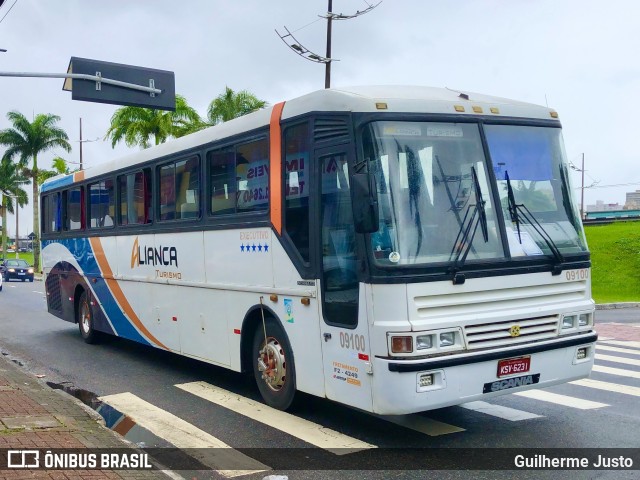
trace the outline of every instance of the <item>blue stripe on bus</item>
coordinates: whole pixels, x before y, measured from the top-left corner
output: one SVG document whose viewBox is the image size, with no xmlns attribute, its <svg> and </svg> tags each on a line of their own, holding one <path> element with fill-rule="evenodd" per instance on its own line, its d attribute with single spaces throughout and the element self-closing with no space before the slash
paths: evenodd
<svg viewBox="0 0 640 480">
<path fill-rule="evenodd" d="M 98 277 L 98 282 L 90 284 L 103 308 L 117 335 L 121 337 L 139 342 L 148 345 L 153 345 L 139 333 L 127 318 L 113 296 L 102 276 L 88 239 L 84 238 L 77 238 L 75 239 L 64 239 L 43 241 L 43 253 L 47 245 L 54 243 L 58 243 L 64 246 L 76 260 L 83 271 L 85 278 L 89 275 L 94 277 Z"/>
<path fill-rule="evenodd" d="M 41 193 L 45 192 L 61 187 L 73 184 L 73 175 L 67 175 L 67 176 L 54 180 L 49 181 L 44 183 L 40 188 Z"/>
</svg>

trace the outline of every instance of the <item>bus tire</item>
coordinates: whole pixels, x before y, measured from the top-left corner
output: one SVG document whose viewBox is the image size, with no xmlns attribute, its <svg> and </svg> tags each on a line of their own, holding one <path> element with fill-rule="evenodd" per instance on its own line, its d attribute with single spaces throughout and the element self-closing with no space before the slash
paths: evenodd
<svg viewBox="0 0 640 480">
<path fill-rule="evenodd" d="M 95 331 L 93 323 L 93 316 L 87 293 L 83 292 L 80 297 L 78 304 L 78 322 L 80 333 L 84 341 L 88 344 L 93 344 L 97 342 L 99 338 L 99 332 Z"/>
<path fill-rule="evenodd" d="M 266 332 L 266 349 L 265 345 L 265 331 L 260 321 L 254 335 L 252 353 L 252 360 L 254 377 L 259 390 L 266 404 L 279 410 L 286 410 L 291 407 L 296 393 L 295 368 L 292 350 L 285 332 L 280 324 L 272 318 L 265 318 Z"/>
</svg>

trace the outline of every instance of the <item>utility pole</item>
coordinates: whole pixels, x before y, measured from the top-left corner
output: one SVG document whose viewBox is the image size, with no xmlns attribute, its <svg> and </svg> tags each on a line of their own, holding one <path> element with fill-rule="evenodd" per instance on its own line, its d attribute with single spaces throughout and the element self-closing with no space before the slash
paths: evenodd
<svg viewBox="0 0 640 480">
<path fill-rule="evenodd" d="M 79 157 L 80 155 L 79 162 L 79 170 L 83 171 L 83 148 L 82 127 L 82 119 L 80 116 L 79 121 L 79 133 L 80 137 L 79 142 Z"/>
<path fill-rule="evenodd" d="M 325 58 L 329 59 L 328 60 L 325 65 L 325 89 L 330 88 L 331 82 L 331 52 L 332 30 L 332 0 L 328 0 L 327 28 L 327 35 L 326 54 Z"/>
<path fill-rule="evenodd" d="M 581 173 L 581 177 L 582 181 L 581 182 L 581 218 L 582 222 L 585 218 L 584 211 L 584 177 L 585 173 L 584 166 L 584 153 L 582 153 Z"/>
<path fill-rule="evenodd" d="M 355 18 L 369 12 L 379 5 L 383 0 L 378 1 L 375 5 L 367 3 L 368 7 L 351 15 L 339 14 L 333 13 L 333 4 L 332 0 L 328 0 L 328 10 L 326 15 L 320 15 L 320 18 L 326 18 L 327 24 L 326 55 L 323 56 L 316 54 L 302 45 L 285 26 L 286 35 L 282 35 L 276 30 L 277 35 L 284 41 L 286 45 L 297 54 L 310 61 L 325 64 L 325 88 L 331 88 L 331 63 L 338 60 L 331 58 L 332 42 L 332 22 L 335 20 L 346 20 Z"/>
</svg>

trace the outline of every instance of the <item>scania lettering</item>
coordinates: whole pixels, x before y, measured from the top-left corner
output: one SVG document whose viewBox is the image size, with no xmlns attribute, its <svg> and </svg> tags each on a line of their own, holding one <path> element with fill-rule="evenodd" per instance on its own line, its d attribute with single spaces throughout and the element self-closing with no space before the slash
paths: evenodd
<svg viewBox="0 0 640 480">
<path fill-rule="evenodd" d="M 48 311 L 78 325 L 85 342 L 94 343 L 106 335 L 118 336 L 239 372 L 251 372 L 266 404 L 286 410 L 300 391 L 379 414 L 407 414 L 575 380 L 589 376 L 595 354 L 594 307 L 590 285 L 590 256 L 573 192 L 558 114 L 550 108 L 473 93 L 424 87 L 357 87 L 314 92 L 92 168 L 47 180 L 40 189 L 43 264 Z"/>
</svg>

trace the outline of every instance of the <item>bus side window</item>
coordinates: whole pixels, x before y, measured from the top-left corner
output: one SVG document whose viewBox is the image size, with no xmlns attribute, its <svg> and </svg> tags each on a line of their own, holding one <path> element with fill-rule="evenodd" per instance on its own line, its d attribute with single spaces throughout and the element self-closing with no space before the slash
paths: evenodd
<svg viewBox="0 0 640 480">
<path fill-rule="evenodd" d="M 309 155 L 309 131 L 308 124 L 304 123 L 287 129 L 285 133 L 285 164 L 284 169 L 285 180 L 284 185 L 285 191 L 284 214 L 285 231 L 295 246 L 304 262 L 310 263 L 310 232 L 309 191 L 308 177 L 310 172 Z"/>
<path fill-rule="evenodd" d="M 62 208 L 60 198 L 60 193 L 54 193 L 44 197 L 42 206 L 43 216 L 43 231 L 46 233 L 58 232 L 61 228 L 61 224 Z"/>
<path fill-rule="evenodd" d="M 89 196 L 89 228 L 110 227 L 114 225 L 115 196 L 115 192 L 113 180 L 109 179 L 92 184 L 88 186 Z"/>
<path fill-rule="evenodd" d="M 151 215 L 150 213 L 151 207 L 150 172 L 149 168 L 144 170 L 133 173 L 119 176 L 117 181 L 118 187 L 119 208 L 118 219 L 120 225 L 141 224 L 151 223 Z"/>
<path fill-rule="evenodd" d="M 79 230 L 84 228 L 84 206 L 83 208 L 84 192 L 83 187 L 79 187 L 73 188 L 65 192 L 66 204 L 65 229 L 68 230 Z"/>
<path fill-rule="evenodd" d="M 236 148 L 236 165 L 237 195 L 236 212 L 239 213 L 251 211 L 263 211 L 268 209 L 269 205 L 269 146 L 267 138 L 239 145 Z"/>
<path fill-rule="evenodd" d="M 215 151 L 207 153 L 207 157 L 209 180 L 210 214 L 215 215 L 230 214 L 235 213 L 236 191 L 235 158 L 235 153 L 232 149 L 231 151 Z"/>
</svg>

